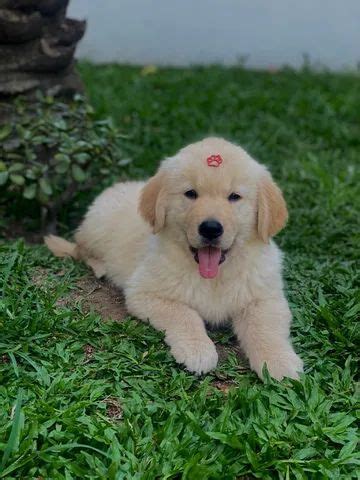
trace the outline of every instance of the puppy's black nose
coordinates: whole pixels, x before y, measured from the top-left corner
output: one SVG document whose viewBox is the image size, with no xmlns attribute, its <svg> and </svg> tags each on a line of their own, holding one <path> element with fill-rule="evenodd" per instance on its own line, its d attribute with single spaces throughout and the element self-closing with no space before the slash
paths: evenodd
<svg viewBox="0 0 360 480">
<path fill-rule="evenodd" d="M 214 220 L 207 220 L 202 222 L 199 226 L 199 234 L 203 237 L 208 240 L 213 240 L 217 238 L 223 234 L 223 226 L 218 221 Z"/>
</svg>

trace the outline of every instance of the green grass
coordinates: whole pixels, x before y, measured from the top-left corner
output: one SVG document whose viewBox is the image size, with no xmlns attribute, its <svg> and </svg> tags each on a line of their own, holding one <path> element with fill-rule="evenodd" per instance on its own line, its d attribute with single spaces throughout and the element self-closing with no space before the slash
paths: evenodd
<svg viewBox="0 0 360 480">
<path fill-rule="evenodd" d="M 236 479 L 246 475 L 267 479 L 357 479 L 360 461 L 356 448 L 359 399 L 355 381 L 358 366 L 360 297 L 359 290 L 359 221 L 360 101 L 359 77 L 355 75 L 283 71 L 275 74 L 223 68 L 166 69 L 144 77 L 137 68 L 108 66 L 96 68 L 84 63 L 79 67 L 98 115 L 111 115 L 124 134 L 124 151 L 134 159 L 133 177 L 153 173 L 160 159 L 193 140 L 214 132 L 242 144 L 256 157 L 269 166 L 284 191 L 290 209 L 290 224 L 277 240 L 286 253 L 285 270 L 288 297 L 294 315 L 293 336 L 295 347 L 305 362 L 306 373 L 300 381 L 259 381 L 253 373 L 244 371 L 234 351 L 212 374 L 197 378 L 176 365 L 163 342 L 162 335 L 132 318 L 121 324 L 103 320 L 94 313 L 85 313 L 80 303 L 64 307 L 56 301 L 73 288 L 75 281 L 87 271 L 82 265 L 53 258 L 42 246 L 27 246 L 21 241 L 3 241 L 0 245 L 0 478 L 89 479 Z M 64 212 L 63 224 L 75 224 L 91 194 Z M 227 344 L 230 336 L 226 331 L 211 334 L 219 344 Z M 40 269 L 46 269 L 47 275 L 41 284 L 34 280 Z M 219 388 L 219 381 L 230 390 Z"/>
</svg>

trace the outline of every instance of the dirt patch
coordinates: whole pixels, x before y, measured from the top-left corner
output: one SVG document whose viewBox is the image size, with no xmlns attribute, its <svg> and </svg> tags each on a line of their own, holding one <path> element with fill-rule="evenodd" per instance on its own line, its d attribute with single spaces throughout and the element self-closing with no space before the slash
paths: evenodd
<svg viewBox="0 0 360 480">
<path fill-rule="evenodd" d="M 6 364 L 10 363 L 10 359 L 8 355 L 6 354 L 2 354 L 0 357 L 0 363 Z"/>
<path fill-rule="evenodd" d="M 49 272 L 50 271 L 45 268 L 41 267 L 38 267 L 32 271 L 31 280 L 33 285 L 34 285 L 40 288 L 47 284 L 49 284 Z"/>
<path fill-rule="evenodd" d="M 221 363 L 225 362 L 228 357 L 230 352 L 235 354 L 239 360 L 239 369 L 244 371 L 248 371 L 249 369 L 246 358 L 239 345 L 236 341 L 232 341 L 227 344 L 216 343 L 216 347 L 218 354 L 219 358 L 219 362 Z"/>
<path fill-rule="evenodd" d="M 84 344 L 83 351 L 84 349 L 85 363 L 86 363 L 90 362 L 93 358 L 95 352 L 95 348 L 91 345 L 90 344 L 86 344 L 85 346 Z"/>
<path fill-rule="evenodd" d="M 217 380 L 212 382 L 212 385 L 219 390 L 225 395 L 227 395 L 231 387 L 235 385 L 234 382 L 228 381 L 219 381 Z"/>
<path fill-rule="evenodd" d="M 67 291 L 62 297 L 57 300 L 56 305 L 60 307 L 70 307 L 79 302 L 84 312 L 96 311 L 104 320 L 109 319 L 120 321 L 124 320 L 128 313 L 125 306 L 125 299 L 121 290 L 115 287 L 107 280 L 97 279 L 90 274 L 88 274 L 75 282 L 70 291 Z M 53 274 L 47 269 L 42 267 L 38 267 L 32 271 L 31 279 L 33 284 L 39 288 L 54 287 L 57 281 L 67 273 L 63 269 Z M 91 352 L 84 352 L 89 354 Z"/>
<path fill-rule="evenodd" d="M 117 421 L 121 420 L 123 415 L 123 411 L 121 406 L 119 402 L 116 398 L 112 397 L 107 397 L 104 401 L 106 404 L 106 413 L 108 417 L 112 420 Z"/>
<path fill-rule="evenodd" d="M 80 302 L 82 307 L 85 312 L 94 311 L 100 315 L 104 319 L 110 319 L 116 321 L 121 321 L 125 319 L 128 314 L 125 305 L 125 301 L 123 293 L 118 289 L 105 280 L 100 280 L 95 278 L 90 275 L 87 275 L 76 282 L 74 288 L 62 298 L 57 301 L 57 306 L 68 306 Z"/>
</svg>

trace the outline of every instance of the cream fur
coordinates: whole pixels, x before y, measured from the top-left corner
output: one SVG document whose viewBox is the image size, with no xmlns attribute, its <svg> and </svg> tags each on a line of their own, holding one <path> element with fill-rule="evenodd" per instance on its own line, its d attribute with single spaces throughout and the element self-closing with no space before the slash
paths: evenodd
<svg viewBox="0 0 360 480">
<path fill-rule="evenodd" d="M 280 379 L 285 376 L 297 378 L 302 369 L 302 361 L 294 351 L 289 338 L 291 314 L 284 296 L 281 274 L 281 252 L 270 238 L 283 227 L 287 219 L 286 205 L 281 193 L 266 169 L 250 157 L 243 149 L 219 138 L 209 138 L 185 148 L 162 163 L 158 173 L 146 183 L 138 182 L 119 183 L 104 191 L 91 206 L 75 236 L 77 256 L 90 264 L 98 276 L 105 274 L 115 285 L 124 289 L 129 312 L 165 332 L 165 339 L 177 361 L 194 373 L 205 373 L 216 367 L 218 358 L 215 346 L 206 333 L 204 321 L 214 324 L 230 321 L 253 370 L 261 377 L 264 362 L 273 377 Z M 198 224 L 209 217 L 218 219 L 225 227 L 220 246 L 229 252 L 216 278 L 211 280 L 202 278 L 199 274 L 197 265 L 188 246 L 200 247 Z M 72 251 L 69 245 L 59 245 L 58 237 L 48 237 L 47 244 L 55 254 Z M 206 158 L 212 154 L 221 154 L 224 163 L 218 168 L 206 166 Z M 196 200 L 185 198 L 184 191 L 194 189 L 200 194 Z M 234 204 L 226 198 L 233 192 L 240 193 L 243 198 Z"/>
</svg>

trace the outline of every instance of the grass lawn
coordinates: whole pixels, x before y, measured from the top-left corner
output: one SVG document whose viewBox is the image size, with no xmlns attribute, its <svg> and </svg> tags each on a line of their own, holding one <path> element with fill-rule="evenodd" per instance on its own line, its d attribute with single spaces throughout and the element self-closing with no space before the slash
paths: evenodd
<svg viewBox="0 0 360 480">
<path fill-rule="evenodd" d="M 283 71 L 268 73 L 219 68 L 167 69 L 143 76 L 138 68 L 111 66 L 99 68 L 84 63 L 79 67 L 98 116 L 111 115 L 124 134 L 124 152 L 134 160 L 132 174 L 135 178 L 153 173 L 160 159 L 189 142 L 214 133 L 236 141 L 269 166 L 284 191 L 290 211 L 290 223 L 277 239 L 286 254 L 285 273 L 288 297 L 294 317 L 292 334 L 295 346 L 305 363 L 306 372 L 300 381 L 261 381 L 245 367 L 235 348 L 230 348 L 215 372 L 198 379 L 175 364 L 160 334 L 149 326 L 130 318 L 123 322 L 107 321 L 84 307 L 81 298 L 65 304 L 61 299 L 74 291 L 76 282 L 88 272 L 83 265 L 53 258 L 42 246 L 27 246 L 22 240 L 0 242 L 0 478 L 43 479 L 216 479 L 227 480 L 251 477 L 270 479 L 358 479 L 360 457 L 356 450 L 356 410 L 359 406 L 355 380 L 359 342 L 359 226 L 360 98 L 359 75 Z M 94 192 L 64 213 L 63 225 L 75 225 Z M 211 333 L 221 349 L 234 343 L 229 331 Z"/>
</svg>

